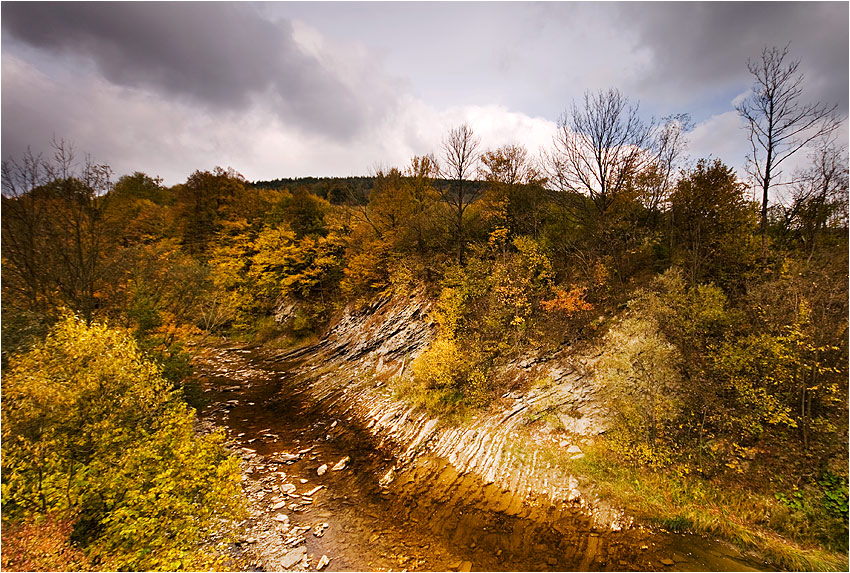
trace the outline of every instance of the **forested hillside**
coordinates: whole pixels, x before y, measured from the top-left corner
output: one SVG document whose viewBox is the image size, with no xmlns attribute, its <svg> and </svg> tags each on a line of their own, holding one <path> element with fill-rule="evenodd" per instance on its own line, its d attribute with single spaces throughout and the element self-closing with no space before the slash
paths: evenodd
<svg viewBox="0 0 850 573">
<path fill-rule="evenodd" d="M 629 504 L 644 498 L 643 517 L 666 512 L 665 528 L 722 534 L 744 544 L 758 537 L 792 545 L 799 554 L 847 552 L 848 366 L 848 266 L 847 153 L 828 138 L 811 141 L 809 166 L 767 204 L 720 158 L 686 159 L 687 116 L 643 122 L 630 102 L 615 90 L 588 95 L 564 116 L 552 147 L 539 157 L 515 144 L 484 150 L 469 124 L 448 131 L 441 149 L 364 177 L 249 182 L 231 167 L 197 171 L 171 188 L 145 172 L 114 178 L 109 167 L 75 157 L 69 143 L 56 142 L 54 157 L 24 156 L 3 166 L 2 233 L 3 471 L 4 543 L 9 519 L 21 524 L 41 513 L 73 518 L 69 535 L 94 563 L 121 568 L 174 568 L 186 549 L 165 545 L 170 561 L 152 560 L 121 543 L 121 519 L 145 510 L 146 498 L 106 471 L 110 484 L 92 482 L 100 467 L 131 467 L 164 462 L 186 438 L 187 415 L 169 389 L 180 389 L 191 404 L 196 392 L 182 383 L 190 369 L 188 341 L 202 344 L 222 336 L 285 347 L 319 337 L 345 307 L 364 305 L 381 293 L 422 293 L 436 301 L 437 341 L 412 364 L 402 384 L 407 398 L 435 412 L 456 414 L 483 409 L 509 389 L 494 372 L 523 352 L 601 352 L 595 376 L 607 386 L 614 427 L 596 440 L 590 472 Z M 94 398 L 116 400 L 114 390 L 128 399 L 97 406 L 145 411 L 165 447 L 129 461 L 119 456 L 136 422 L 82 411 L 78 421 L 58 420 L 54 429 L 35 429 L 40 413 Z M 79 358 L 98 380 L 113 380 L 120 391 L 91 382 L 55 396 L 49 380 L 75 380 L 66 365 Z M 227 496 L 233 478 L 216 439 L 204 439 L 201 453 L 220 469 L 210 486 Z M 140 370 L 155 386 L 140 393 L 112 371 Z M 103 444 L 76 443 L 79 431 L 93 435 L 112 427 Z M 121 349 L 112 361 L 103 361 L 100 346 Z M 201 465 L 181 469 L 199 479 Z"/>
</svg>

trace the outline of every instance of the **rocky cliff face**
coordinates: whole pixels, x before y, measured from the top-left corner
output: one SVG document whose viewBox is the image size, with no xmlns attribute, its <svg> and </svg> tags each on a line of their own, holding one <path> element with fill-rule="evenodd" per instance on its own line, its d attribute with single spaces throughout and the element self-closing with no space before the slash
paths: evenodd
<svg viewBox="0 0 850 573">
<path fill-rule="evenodd" d="M 391 484 L 397 472 L 418 458 L 431 457 L 447 461 L 438 471 L 451 471 L 455 476 L 474 475 L 504 494 L 505 511 L 520 507 L 523 500 L 542 497 L 559 507 L 571 507 L 590 516 L 595 527 L 619 529 L 624 518 L 616 510 L 602 507 L 571 469 L 569 462 L 583 457 L 581 448 L 587 436 L 605 431 L 605 417 L 590 370 L 594 358 L 572 356 L 567 348 L 551 356 L 527 356 L 504 367 L 502 375 L 514 379 L 517 390 L 504 395 L 495 405 L 461 426 L 451 426 L 418 410 L 391 395 L 392 377 L 404 376 L 410 361 L 426 349 L 436 336 L 436 327 L 430 316 L 432 303 L 419 294 L 406 297 L 382 298 L 365 307 L 346 312 L 324 339 L 314 345 L 282 352 L 271 358 L 294 366 L 293 384 L 328 411 L 329 415 L 357 420 L 383 448 L 390 449 L 398 461 L 381 482 Z M 567 464 L 554 461 L 550 452 L 559 451 Z"/>
</svg>

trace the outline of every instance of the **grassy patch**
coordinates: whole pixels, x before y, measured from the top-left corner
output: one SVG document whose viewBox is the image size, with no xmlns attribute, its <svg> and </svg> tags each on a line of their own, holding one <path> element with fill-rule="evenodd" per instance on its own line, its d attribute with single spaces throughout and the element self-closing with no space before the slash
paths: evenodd
<svg viewBox="0 0 850 573">
<path fill-rule="evenodd" d="M 747 490 L 727 481 L 710 481 L 691 474 L 683 467 L 655 470 L 625 466 L 612 457 L 601 440 L 585 448 L 586 457 L 574 462 L 575 471 L 595 482 L 597 494 L 624 508 L 640 522 L 676 532 L 689 531 L 696 534 L 721 537 L 743 548 L 755 548 L 776 567 L 793 570 L 825 570 L 846 571 L 848 566 L 848 554 L 835 550 L 823 549 L 818 530 L 829 517 L 813 508 L 793 508 L 775 496 Z"/>
</svg>

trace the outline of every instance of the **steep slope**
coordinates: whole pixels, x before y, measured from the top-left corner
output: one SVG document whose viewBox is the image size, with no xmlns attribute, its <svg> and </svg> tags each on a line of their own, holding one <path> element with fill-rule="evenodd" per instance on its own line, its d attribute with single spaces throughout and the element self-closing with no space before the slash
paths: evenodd
<svg viewBox="0 0 850 573">
<path fill-rule="evenodd" d="M 507 393 L 493 406 L 460 426 L 452 426 L 413 407 L 392 394 L 392 378 L 404 375 L 409 362 L 425 350 L 435 337 L 436 327 L 429 315 L 432 303 L 420 294 L 407 297 L 384 297 L 363 308 L 346 312 L 324 339 L 314 345 L 278 353 L 269 359 L 287 363 L 300 362 L 293 370 L 295 384 L 335 415 L 355 418 L 385 447 L 398 457 L 397 467 L 384 477 L 385 484 L 391 482 L 396 470 L 425 454 L 446 460 L 459 475 L 471 474 L 520 500 L 543 496 L 553 505 L 567 505 L 588 512 L 597 527 L 618 528 L 624 525 L 622 513 L 603 506 L 568 468 L 553 464 L 545 453 L 555 447 L 574 452 L 571 456 L 579 458 L 582 437 L 602 432 L 605 427 L 604 411 L 597 397 L 597 389 L 587 368 L 593 359 L 571 356 L 567 349 L 551 356 L 529 356 L 508 365 L 501 374 L 517 380 L 515 386 L 526 390 Z M 511 501 L 504 502 L 511 509 Z"/>
</svg>

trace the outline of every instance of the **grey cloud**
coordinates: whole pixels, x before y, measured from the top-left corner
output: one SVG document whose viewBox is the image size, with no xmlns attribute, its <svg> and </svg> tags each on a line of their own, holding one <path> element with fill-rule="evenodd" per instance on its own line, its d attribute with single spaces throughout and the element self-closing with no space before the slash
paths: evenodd
<svg viewBox="0 0 850 573">
<path fill-rule="evenodd" d="M 275 105 L 279 117 L 310 131 L 318 131 L 332 136 L 351 137 L 375 119 L 376 108 L 363 105 L 363 96 L 355 93 L 312 56 L 303 52 L 294 40 L 291 25 L 286 21 L 271 22 L 265 19 L 250 5 L 233 3 L 105 2 L 15 2 L 2 4 L 3 33 L 19 41 L 57 56 L 73 55 L 90 58 L 107 80 L 118 85 L 149 90 L 204 106 L 214 111 L 240 110 L 257 99 L 268 98 L 264 105 Z"/>
<path fill-rule="evenodd" d="M 757 60 L 765 46 L 784 46 L 790 42 L 790 56 L 802 60 L 801 68 L 807 76 L 807 95 L 830 104 L 835 103 L 846 112 L 848 105 L 848 4 L 839 2 L 701 2 L 665 3 L 638 3 L 621 5 L 619 25 L 635 28 L 642 44 L 650 48 L 654 56 L 654 68 L 641 85 L 642 89 L 674 98 L 680 95 L 686 97 L 702 90 L 715 96 L 727 90 L 750 85 L 752 81 L 745 65 L 748 59 Z"/>
</svg>

